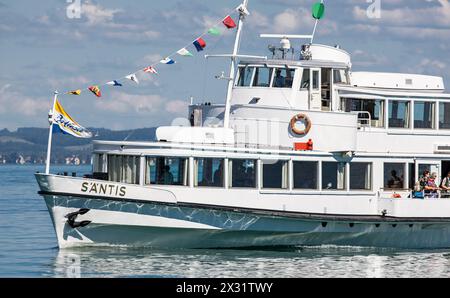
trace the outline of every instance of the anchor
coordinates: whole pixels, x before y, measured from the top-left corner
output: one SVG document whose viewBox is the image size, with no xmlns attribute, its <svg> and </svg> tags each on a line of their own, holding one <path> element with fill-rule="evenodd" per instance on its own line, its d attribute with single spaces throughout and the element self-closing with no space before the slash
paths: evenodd
<svg viewBox="0 0 450 298">
<path fill-rule="evenodd" d="M 83 215 L 90 211 L 90 209 L 84 208 L 76 212 L 70 213 L 65 216 L 65 218 L 68 218 L 67 222 L 71 228 L 76 229 L 74 228 L 85 227 L 91 223 L 91 221 L 85 221 L 77 222 L 75 221 L 79 215 Z"/>
</svg>

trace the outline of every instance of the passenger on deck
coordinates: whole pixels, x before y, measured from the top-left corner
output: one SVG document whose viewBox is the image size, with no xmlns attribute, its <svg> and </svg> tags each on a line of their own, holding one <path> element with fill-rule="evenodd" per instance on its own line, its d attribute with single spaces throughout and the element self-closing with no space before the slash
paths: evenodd
<svg viewBox="0 0 450 298">
<path fill-rule="evenodd" d="M 448 172 L 447 176 L 442 180 L 441 185 L 441 197 L 446 197 L 446 198 L 450 197 L 450 172 Z"/>
<path fill-rule="evenodd" d="M 436 173 L 433 173 L 428 179 L 426 184 L 424 188 L 425 192 L 425 196 L 431 198 L 437 198 L 439 197 L 438 190 L 439 192 L 439 188 L 436 183 L 437 175 Z"/>
<path fill-rule="evenodd" d="M 224 182 L 223 181 L 223 163 L 220 163 L 219 168 L 215 171 L 214 176 L 214 186 L 221 187 L 222 187 Z"/>
<path fill-rule="evenodd" d="M 281 75 L 281 70 L 277 68 L 276 73 L 274 87 L 279 88 L 284 88 L 286 84 L 286 79 L 285 77 Z"/>
</svg>

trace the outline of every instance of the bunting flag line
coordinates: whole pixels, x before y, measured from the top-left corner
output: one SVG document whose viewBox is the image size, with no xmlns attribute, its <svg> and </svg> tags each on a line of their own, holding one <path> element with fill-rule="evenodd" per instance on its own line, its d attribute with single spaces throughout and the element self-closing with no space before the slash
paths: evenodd
<svg viewBox="0 0 450 298">
<path fill-rule="evenodd" d="M 237 27 L 236 23 L 234 21 L 230 15 L 229 15 L 223 20 L 223 24 L 229 29 L 232 29 Z"/>
<path fill-rule="evenodd" d="M 197 39 L 193 42 L 193 44 L 197 50 L 199 52 L 203 51 L 206 46 L 206 43 L 201 37 Z"/>
<path fill-rule="evenodd" d="M 182 56 L 189 57 L 193 57 L 193 54 L 185 48 L 180 49 L 178 52 L 177 50 L 177 54 L 181 55 Z"/>
<path fill-rule="evenodd" d="M 148 67 L 147 67 L 144 69 L 143 70 L 145 73 L 158 74 L 158 73 L 154 67 L 150 66 Z"/>
<path fill-rule="evenodd" d="M 71 91 L 67 92 L 67 94 L 72 95 L 79 95 L 83 92 L 80 90 L 73 90 L 75 91 Z"/>
<path fill-rule="evenodd" d="M 221 31 L 218 29 L 214 27 L 212 29 L 211 27 L 208 31 L 209 34 L 215 36 L 219 36 L 221 35 Z"/>
<path fill-rule="evenodd" d="M 123 85 L 117 81 L 116 80 L 112 81 L 111 81 L 105 84 L 117 87 L 122 87 Z"/>
<path fill-rule="evenodd" d="M 126 75 L 126 79 L 128 79 L 136 83 L 137 84 L 139 84 L 139 81 L 136 75 L 137 74 L 131 74 L 127 76 Z"/>
<path fill-rule="evenodd" d="M 160 63 L 170 65 L 177 63 L 172 59 L 168 57 L 160 61 Z"/>
<path fill-rule="evenodd" d="M 99 98 L 102 96 L 101 92 L 98 86 L 92 86 L 88 88 L 91 92 Z"/>
<path fill-rule="evenodd" d="M 92 138 L 92 133 L 85 128 L 80 125 L 64 110 L 62 106 L 58 100 L 56 100 L 54 109 L 54 113 L 52 118 L 53 130 L 54 133 L 59 133 L 68 134 L 78 138 Z"/>
<path fill-rule="evenodd" d="M 201 35 L 192 42 L 191 47 L 193 43 L 193 45 L 198 52 L 204 51 L 207 45 L 204 39 L 206 35 L 214 36 L 218 36 L 223 35 L 224 29 L 220 28 L 222 23 L 227 29 L 232 29 L 237 27 L 236 23 L 229 13 L 224 19 L 218 20 L 216 24 Z M 177 63 L 172 57 L 176 54 L 186 57 L 192 57 L 195 55 L 190 50 L 190 44 L 171 54 L 171 55 L 164 59 L 158 62 L 162 64 L 171 65 Z M 159 74 L 153 66 L 159 64 L 155 60 L 155 63 L 151 64 L 152 66 L 147 67 L 122 78 L 121 79 L 125 79 L 130 80 L 137 84 L 141 84 L 136 74 L 142 71 L 146 73 L 155 74 Z M 122 83 L 116 80 L 112 80 L 100 86 L 96 85 L 86 88 L 98 97 L 102 97 L 102 93 L 99 89 L 103 86 L 123 87 Z M 77 90 L 67 92 L 66 94 L 73 95 L 79 95 L 86 89 Z M 239 6 L 236 10 L 241 14 L 241 9 Z M 319 18 L 321 14 L 320 9 L 315 9 L 320 11 L 317 13 Z M 248 11 L 244 14 L 248 15 Z"/>
</svg>

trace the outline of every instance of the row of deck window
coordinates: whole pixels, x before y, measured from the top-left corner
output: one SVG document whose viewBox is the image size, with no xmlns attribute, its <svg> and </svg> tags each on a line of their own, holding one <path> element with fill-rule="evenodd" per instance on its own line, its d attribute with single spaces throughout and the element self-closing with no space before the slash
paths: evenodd
<svg viewBox="0 0 450 298">
<path fill-rule="evenodd" d="M 388 127 L 393 128 L 436 129 L 437 102 L 420 101 L 394 100 L 389 100 L 388 113 Z M 370 115 L 370 126 L 382 128 L 385 127 L 385 100 L 356 99 L 348 98 L 343 98 L 341 102 L 341 109 L 346 112 L 368 112 Z M 450 103 L 439 102 L 439 115 L 438 128 L 444 130 L 450 130 Z M 411 108 L 413 104 L 414 111 L 413 115 L 411 113 Z"/>
<path fill-rule="evenodd" d="M 225 176 L 228 172 L 228 188 L 235 188 L 289 189 L 292 182 L 292 189 L 307 190 L 347 190 L 347 179 L 350 179 L 349 184 L 350 190 L 372 190 L 372 164 L 356 162 L 350 164 L 338 162 L 293 161 L 291 168 L 289 161 L 282 160 L 274 161 L 261 161 L 249 159 L 194 158 L 192 163 L 193 169 L 193 187 L 224 188 L 226 181 Z M 189 158 L 169 157 L 145 157 L 145 174 L 144 181 L 145 185 L 165 185 L 190 186 Z M 101 155 L 97 155 L 94 159 L 94 172 L 107 172 L 108 180 L 121 183 L 140 184 L 140 157 L 134 156 L 110 155 L 106 158 Z M 289 178 L 292 171 L 292 180 Z M 257 178 L 259 170 L 260 179 Z"/>
</svg>

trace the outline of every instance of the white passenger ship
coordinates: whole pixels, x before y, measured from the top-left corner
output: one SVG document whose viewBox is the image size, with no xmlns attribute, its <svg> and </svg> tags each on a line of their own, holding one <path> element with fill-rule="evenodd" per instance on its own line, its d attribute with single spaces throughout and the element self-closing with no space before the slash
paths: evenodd
<svg viewBox="0 0 450 298">
<path fill-rule="evenodd" d="M 291 41 L 305 36 L 277 36 L 282 39 L 281 48 L 270 47 L 274 57 L 243 56 L 237 53 L 247 12 L 247 0 L 240 6 L 240 18 L 233 55 L 224 55 L 232 60 L 226 104 L 191 105 L 188 112 L 191 126 L 158 127 L 156 141 L 142 142 L 95 141 L 94 146 L 92 175 L 82 178 L 48 174 L 35 174 L 53 222 L 60 247 L 104 245 L 192 248 L 237 248 L 242 247 L 339 245 L 404 248 L 450 248 L 450 201 L 443 192 L 438 198 L 416 198 L 412 190 L 425 170 L 437 173 L 439 178 L 445 177 L 450 170 L 450 94 L 445 94 L 443 78 L 423 75 L 351 71 L 351 55 L 338 47 L 307 43 L 296 53 L 291 47 Z"/>
</svg>

